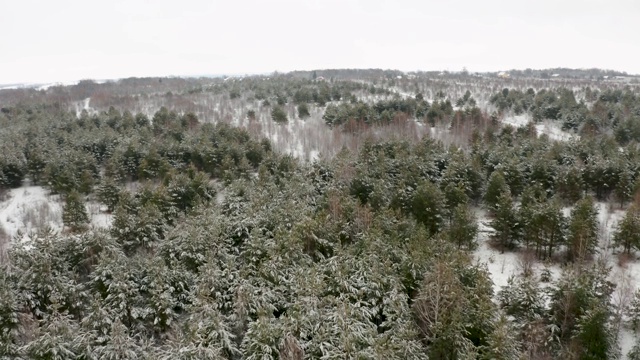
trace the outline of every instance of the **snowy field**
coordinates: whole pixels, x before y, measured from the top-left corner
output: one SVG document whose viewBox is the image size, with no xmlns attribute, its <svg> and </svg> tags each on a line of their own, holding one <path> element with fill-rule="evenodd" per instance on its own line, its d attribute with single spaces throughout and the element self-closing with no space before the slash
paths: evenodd
<svg viewBox="0 0 640 360">
<path fill-rule="evenodd" d="M 0 226 L 9 238 L 20 241 L 29 241 L 29 233 L 50 229 L 57 233 L 64 230 L 62 218 L 63 208 L 63 202 L 58 195 L 51 195 L 48 190 L 40 186 L 24 186 L 19 188 L 9 190 L 0 202 Z M 90 216 L 91 224 L 94 228 L 109 228 L 112 221 L 112 215 L 105 212 L 106 206 L 93 202 L 88 202 L 86 206 L 88 215 Z"/>
<path fill-rule="evenodd" d="M 561 141 L 579 140 L 579 135 L 567 131 L 563 131 L 558 123 L 548 120 L 543 121 L 543 122 L 535 124 L 535 128 L 537 132 L 538 136 L 540 136 L 544 134 L 548 136 L 550 140 Z M 507 115 L 502 121 L 503 124 L 510 125 L 517 128 L 526 126 L 532 119 L 530 115 L 526 114 L 519 115 Z"/>
<path fill-rule="evenodd" d="M 53 196 L 49 195 L 48 191 L 39 186 L 24 186 L 24 187 L 13 189 L 7 192 L 5 201 L 0 202 L 0 224 L 9 237 L 13 238 L 17 236 L 23 240 L 27 238 L 29 232 L 34 231 L 43 230 L 49 227 L 55 231 L 62 231 L 62 204 L 58 196 Z"/>
</svg>

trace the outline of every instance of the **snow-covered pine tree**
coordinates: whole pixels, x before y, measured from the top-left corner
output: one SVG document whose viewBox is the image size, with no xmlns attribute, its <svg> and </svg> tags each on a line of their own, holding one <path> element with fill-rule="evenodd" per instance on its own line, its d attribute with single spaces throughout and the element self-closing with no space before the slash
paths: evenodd
<svg viewBox="0 0 640 360">
<path fill-rule="evenodd" d="M 63 207 L 63 212 L 62 217 L 64 225 L 73 231 L 78 231 L 86 227 L 89 221 L 89 217 L 87 213 L 85 203 L 83 197 L 77 191 L 73 191 L 67 195 L 65 204 Z"/>
<path fill-rule="evenodd" d="M 495 231 L 493 238 L 497 243 L 502 253 L 508 249 L 513 249 L 516 245 L 520 238 L 520 220 L 514 207 L 510 192 L 507 189 L 498 196 L 496 204 L 494 208 L 495 216 L 491 224 Z"/>
<path fill-rule="evenodd" d="M 568 253 L 569 260 L 573 261 L 583 259 L 587 256 L 592 255 L 596 252 L 598 241 L 598 212 L 594 205 L 593 199 L 588 195 L 577 203 L 571 213 L 571 218 L 568 229 L 569 230 L 568 243 L 569 252 Z"/>
<path fill-rule="evenodd" d="M 510 192 L 510 190 L 501 171 L 494 171 L 491 175 L 488 182 L 484 197 L 484 201 L 487 207 L 496 213 L 498 210 L 500 196 L 506 192 Z"/>
<path fill-rule="evenodd" d="M 445 236 L 460 249 L 472 250 L 477 247 L 476 239 L 478 232 L 478 226 L 476 217 L 467 205 L 463 204 L 456 207 L 453 211 L 453 215 L 450 223 L 448 227 L 445 231 Z"/>
<path fill-rule="evenodd" d="M 632 250 L 640 250 L 640 206 L 634 204 L 629 207 L 623 219 L 618 224 L 617 228 L 614 233 L 613 240 L 613 244 L 617 247 L 622 247 L 625 254 L 630 254 Z"/>
<path fill-rule="evenodd" d="M 512 322 L 508 320 L 507 316 L 504 314 L 500 314 L 493 324 L 493 331 L 487 336 L 487 344 L 482 349 L 482 359 L 491 360 L 497 359 L 504 360 L 518 360 L 522 359 L 521 345 L 518 336 L 518 331 Z"/>
</svg>

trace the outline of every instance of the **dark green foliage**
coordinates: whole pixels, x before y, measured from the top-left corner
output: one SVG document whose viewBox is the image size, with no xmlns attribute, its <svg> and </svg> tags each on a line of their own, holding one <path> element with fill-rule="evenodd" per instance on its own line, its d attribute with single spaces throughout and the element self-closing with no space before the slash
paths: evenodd
<svg viewBox="0 0 640 360">
<path fill-rule="evenodd" d="M 112 236 L 122 245 L 123 249 L 128 252 L 132 251 L 140 247 L 148 247 L 162 238 L 165 231 L 165 217 L 172 217 L 171 207 L 164 204 L 169 204 L 170 199 L 166 198 L 166 193 L 159 191 L 154 193 L 148 194 L 152 197 L 145 198 L 141 196 L 136 197 L 128 196 L 121 196 L 119 203 L 114 212 L 114 220 L 110 231 Z"/>
<path fill-rule="evenodd" d="M 463 153 L 458 151 L 450 155 L 452 156 L 447 163 L 443 159 L 436 158 L 438 168 L 444 167 L 444 173 L 442 173 L 442 182 L 446 184 L 453 183 L 464 189 L 466 195 L 469 199 L 478 202 L 482 197 L 482 189 L 485 183 L 478 163 Z M 439 154 L 432 154 L 437 156 Z"/>
<path fill-rule="evenodd" d="M 271 117 L 274 122 L 279 123 L 284 123 L 288 122 L 288 118 L 287 114 L 281 106 L 280 105 L 274 107 L 271 112 Z"/>
<path fill-rule="evenodd" d="M 462 183 L 456 184 L 452 182 L 448 182 L 443 191 L 444 196 L 445 200 L 445 204 L 450 220 L 452 217 L 455 209 L 462 205 L 468 204 L 469 200 Z"/>
<path fill-rule="evenodd" d="M 463 358 L 477 352 L 476 345 L 486 345 L 487 326 L 490 321 L 487 310 L 492 307 L 491 302 L 491 288 L 482 269 L 467 267 L 461 271 L 457 268 L 458 264 L 453 258 L 449 264 L 441 261 L 436 262 L 431 270 L 425 275 L 423 284 L 419 294 L 413 305 L 413 309 L 417 323 L 428 346 L 429 358 L 450 359 Z M 470 289 L 479 296 L 475 299 L 469 298 Z"/>
<path fill-rule="evenodd" d="M 508 278 L 508 285 L 502 288 L 497 296 L 501 306 L 507 314 L 515 317 L 518 322 L 525 323 L 541 318 L 545 316 L 545 299 L 539 283 L 532 277 L 523 275 L 521 276 Z"/>
<path fill-rule="evenodd" d="M 444 205 L 444 196 L 438 187 L 429 182 L 425 182 L 417 188 L 410 200 L 410 211 L 417 221 L 425 225 L 430 234 L 435 234 L 440 230 L 444 221 L 442 212 Z M 463 216 L 461 212 L 458 216 Z"/>
<path fill-rule="evenodd" d="M 636 290 L 626 310 L 626 314 L 630 321 L 631 328 L 636 332 L 640 326 L 640 291 Z"/>
<path fill-rule="evenodd" d="M 323 116 L 327 125 L 332 126 L 339 126 L 346 123 L 351 120 L 368 124 L 386 124 L 391 122 L 395 116 L 402 113 L 410 117 L 420 117 L 429 106 L 424 100 L 418 101 L 411 99 L 402 99 L 397 97 L 390 100 L 380 101 L 372 105 L 363 102 L 359 102 L 352 104 L 344 102 L 338 105 L 328 105 Z"/>
<path fill-rule="evenodd" d="M 555 185 L 558 195 L 569 203 L 575 203 L 583 196 L 584 190 L 584 185 L 581 172 L 576 166 L 572 166 L 562 170 L 559 174 Z"/>
<path fill-rule="evenodd" d="M 119 82 L 136 87 L 116 96 L 107 91 L 121 85 L 84 82 L 76 89 L 25 90 L 24 105 L 1 92 L 0 131 L 0 188 L 19 186 L 26 178 L 61 195 L 68 205 L 95 198 L 115 214 L 110 230 L 26 234 L 30 242 L 15 242 L 0 267 L 0 358 L 300 359 L 304 358 L 361 359 L 599 359 L 615 357 L 614 310 L 607 270 L 590 262 L 597 240 L 595 199 L 614 198 L 622 206 L 631 201 L 640 155 L 635 147 L 638 98 L 633 88 L 571 91 L 564 89 L 504 89 L 490 99 L 498 111 L 489 117 L 477 107 L 471 93 L 417 72 L 413 81 L 395 71 L 352 71 L 366 81 L 345 80 L 338 70 L 284 74 L 228 79 L 154 79 L 124 79 Z M 326 107 L 324 118 L 329 126 L 356 125 L 381 130 L 395 118 L 411 118 L 450 128 L 451 146 L 425 136 L 422 141 L 364 141 L 335 155 L 310 165 L 272 151 L 269 140 L 252 139 L 247 131 L 227 125 L 228 108 L 212 114 L 202 107 L 208 96 L 234 97 L 233 107 L 270 102 L 285 114 L 295 106 L 301 119 L 311 103 Z M 474 214 L 483 199 L 492 210 L 493 239 L 501 250 L 523 248 L 521 272 L 494 298 L 489 273 L 469 253 L 475 248 L 478 226 Z M 535 134 L 534 123 L 522 128 L 500 126 L 501 115 L 526 113 L 583 135 L 580 139 L 560 143 Z M 566 252 L 573 261 L 560 281 L 548 270 L 540 275 L 544 286 L 537 282 L 539 268 L 530 264 L 534 257 L 557 259 Z M 626 253 L 638 249 L 633 239 L 636 210 L 632 205 L 613 238 Z M 80 89 L 83 99 L 91 96 L 92 110 L 69 113 L 63 99 L 74 99 Z M 126 110 L 142 102 L 167 104 L 150 119 Z M 390 85 L 400 92 L 435 94 L 435 103 L 393 95 Z M 627 314 L 632 323 L 639 318 L 634 301 Z M 255 120 L 259 111 L 241 108 L 237 111 Z M 574 207 L 568 225 L 561 206 Z M 166 87 L 166 83 L 181 83 L 182 88 Z M 46 105 L 31 105 L 39 99 L 47 100 Z M 376 95 L 373 103 L 360 96 Z"/>
<path fill-rule="evenodd" d="M 155 134 L 158 134 L 170 131 L 174 127 L 178 126 L 178 115 L 174 112 L 169 110 L 165 107 L 161 107 L 154 115 L 152 121 L 153 129 Z"/>
<path fill-rule="evenodd" d="M 606 280 L 609 270 L 600 266 L 581 265 L 568 269 L 558 283 L 551 292 L 551 308 L 552 322 L 559 330 L 558 336 L 560 343 L 565 344 L 567 350 L 576 348 L 579 358 L 588 359 L 608 359 L 615 347 L 615 337 L 611 330 L 609 301 L 613 290 L 613 285 Z"/>
<path fill-rule="evenodd" d="M 135 118 L 136 126 L 141 127 L 146 127 L 150 125 L 150 122 L 147 116 L 141 113 L 137 113 Z"/>
<path fill-rule="evenodd" d="M 640 359 L 640 346 L 637 342 L 632 349 L 631 349 L 627 355 L 626 355 L 628 360 L 636 360 Z"/>
<path fill-rule="evenodd" d="M 171 177 L 167 182 L 167 186 L 166 191 L 171 200 L 171 205 L 181 211 L 186 211 L 191 209 L 202 202 L 206 203 L 213 199 L 215 193 L 204 173 L 190 171 L 190 174 L 177 174 Z"/>
<path fill-rule="evenodd" d="M 502 173 L 496 170 L 489 179 L 484 197 L 485 204 L 491 209 L 495 210 L 498 204 L 498 200 L 503 193 L 510 192 L 509 188 Z"/>
<path fill-rule="evenodd" d="M 2 266 L 0 274 L 0 357 L 4 357 L 8 358 L 17 357 L 19 352 L 19 341 L 18 337 L 20 324 L 19 315 L 20 306 L 18 294 L 16 294 L 14 288 L 10 282 L 9 271 Z"/>
<path fill-rule="evenodd" d="M 305 103 L 301 103 L 301 104 L 297 106 L 298 116 L 300 119 L 304 119 L 310 116 L 308 105 Z"/>
<path fill-rule="evenodd" d="M 535 91 L 531 89 L 524 93 L 518 90 L 508 89 L 503 89 L 502 91 L 495 94 L 490 98 L 490 103 L 494 104 L 501 112 L 509 109 L 513 110 L 515 114 L 520 114 L 530 109 L 534 103 Z"/>
<path fill-rule="evenodd" d="M 13 188 L 21 186 L 27 171 L 26 166 L 27 165 L 23 155 L 19 153 L 15 147 L 9 148 L 6 143 L 0 146 L 0 151 L 2 151 L 2 157 L 0 160 L 0 187 L 6 187 Z"/>
<path fill-rule="evenodd" d="M 114 211 L 120 199 L 120 189 L 118 185 L 110 178 L 105 178 L 102 183 L 98 187 L 96 193 L 98 200 L 107 206 L 109 212 Z"/>
<path fill-rule="evenodd" d="M 619 176 L 619 180 L 614 190 L 615 199 L 620 203 L 621 209 L 627 201 L 631 200 L 634 190 L 634 176 L 633 172 L 629 169 L 623 169 Z"/>
<path fill-rule="evenodd" d="M 550 258 L 561 246 L 565 245 L 566 233 L 566 220 L 562 213 L 559 203 L 553 200 L 549 201 L 545 198 L 540 198 L 531 202 L 523 203 L 518 214 L 521 222 L 520 227 L 522 230 L 522 238 L 523 242 L 527 248 L 533 248 L 536 255 L 540 258 Z"/>
<path fill-rule="evenodd" d="M 486 350 L 482 353 L 483 359 L 493 359 L 516 360 L 521 359 L 523 355 L 520 349 L 521 345 L 519 339 L 517 338 L 516 327 L 505 315 L 501 315 L 493 324 L 493 331 L 488 335 L 487 342 L 487 346 L 482 350 Z"/>
<path fill-rule="evenodd" d="M 445 119 L 453 114 L 453 107 L 449 99 L 446 100 L 434 101 L 428 109 L 426 113 L 426 118 L 430 126 L 435 126 L 436 122 L 445 120 Z"/>
<path fill-rule="evenodd" d="M 568 251 L 569 260 L 580 260 L 595 253 L 598 243 L 598 212 L 591 197 L 587 197 L 577 202 L 571 213 L 571 218 L 568 229 L 569 230 L 568 241 L 569 253 Z"/>
<path fill-rule="evenodd" d="M 495 231 L 493 237 L 502 252 L 508 249 L 514 249 L 520 237 L 520 233 L 521 223 L 517 213 L 514 208 L 510 192 L 508 190 L 503 192 L 498 196 L 494 210 L 495 219 L 490 223 Z"/>
<path fill-rule="evenodd" d="M 633 204 L 627 211 L 624 218 L 619 223 L 613 237 L 613 242 L 616 247 L 621 247 L 625 253 L 630 254 L 632 250 L 640 250 L 640 210 L 637 205 Z"/>
<path fill-rule="evenodd" d="M 458 205 L 453 211 L 451 220 L 445 233 L 447 238 L 460 249 L 474 250 L 477 246 L 476 239 L 478 231 L 477 219 L 470 209 L 465 205 Z"/>
<path fill-rule="evenodd" d="M 80 230 L 88 224 L 89 220 L 85 205 L 85 202 L 82 196 L 76 191 L 73 191 L 66 196 L 62 217 L 64 225 L 74 231 Z"/>
</svg>

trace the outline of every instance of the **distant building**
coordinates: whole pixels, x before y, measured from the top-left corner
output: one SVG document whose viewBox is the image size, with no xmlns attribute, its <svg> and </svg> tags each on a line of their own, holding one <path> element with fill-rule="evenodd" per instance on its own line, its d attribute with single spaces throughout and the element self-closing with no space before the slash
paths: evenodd
<svg viewBox="0 0 640 360">
<path fill-rule="evenodd" d="M 314 80 L 319 81 L 326 81 L 324 77 L 323 76 L 319 76 Z"/>
<path fill-rule="evenodd" d="M 510 78 L 510 74 L 506 72 L 499 72 L 498 75 L 498 77 L 503 78 Z"/>
<path fill-rule="evenodd" d="M 552 74 L 551 77 L 556 78 L 560 77 L 560 74 L 554 73 L 556 74 Z"/>
</svg>

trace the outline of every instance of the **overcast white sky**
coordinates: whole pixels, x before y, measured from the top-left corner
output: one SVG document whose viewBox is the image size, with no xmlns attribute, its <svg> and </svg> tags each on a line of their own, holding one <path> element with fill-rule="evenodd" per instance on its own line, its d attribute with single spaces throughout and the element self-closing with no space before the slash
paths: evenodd
<svg viewBox="0 0 640 360">
<path fill-rule="evenodd" d="M 0 8 L 0 84 L 150 76 L 260 73 L 328 68 L 387 68 L 403 70 L 450 70 L 489 71 L 513 69 L 560 67 L 586 68 L 597 67 L 640 74 L 640 0 L 341 0 L 236 0 L 230 1 L 206 0 L 107 0 L 103 1 L 83 0 L 6 0 Z"/>
</svg>

